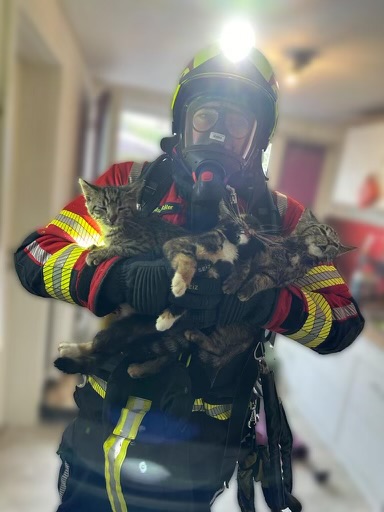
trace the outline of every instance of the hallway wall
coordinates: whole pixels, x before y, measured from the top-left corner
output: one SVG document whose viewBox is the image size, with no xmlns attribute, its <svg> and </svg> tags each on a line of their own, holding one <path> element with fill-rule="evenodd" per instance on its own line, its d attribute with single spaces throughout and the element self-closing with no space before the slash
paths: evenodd
<svg viewBox="0 0 384 512">
<path fill-rule="evenodd" d="M 70 337 L 74 310 L 66 305 L 33 297 L 22 288 L 13 269 L 12 254 L 22 239 L 36 227 L 46 224 L 73 194 L 73 183 L 76 172 L 79 116 L 79 106 L 84 96 L 93 97 L 93 84 L 75 40 L 57 3 L 46 0 L 2 0 L 0 7 L 7 8 L 6 22 L 7 26 L 5 61 L 0 75 L 4 113 L 1 162 L 1 187 L 0 261 L 3 284 L 0 300 L 1 315 L 4 319 L 0 341 L 0 363 L 5 371 L 0 373 L 0 425 L 29 424 L 36 423 L 44 376 L 44 366 L 47 343 Z M 57 308 L 61 326 L 54 323 L 49 331 L 48 318 Z M 5 349 L 1 353 L 1 338 Z"/>
</svg>

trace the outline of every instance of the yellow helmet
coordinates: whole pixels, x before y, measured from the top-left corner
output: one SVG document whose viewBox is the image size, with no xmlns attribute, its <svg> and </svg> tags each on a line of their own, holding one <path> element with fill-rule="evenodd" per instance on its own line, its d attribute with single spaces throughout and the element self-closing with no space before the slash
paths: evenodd
<svg viewBox="0 0 384 512">
<path fill-rule="evenodd" d="M 264 55 L 257 48 L 252 48 L 247 57 L 238 62 L 233 62 L 225 56 L 217 44 L 203 50 L 196 55 L 182 72 L 172 99 L 173 133 L 180 134 L 183 128 L 182 123 L 183 114 L 191 101 L 198 96 L 222 96 L 234 102 L 239 103 L 256 112 L 258 124 L 257 135 L 253 144 L 257 150 L 265 150 L 275 130 L 278 117 L 278 85 L 272 67 Z"/>
</svg>

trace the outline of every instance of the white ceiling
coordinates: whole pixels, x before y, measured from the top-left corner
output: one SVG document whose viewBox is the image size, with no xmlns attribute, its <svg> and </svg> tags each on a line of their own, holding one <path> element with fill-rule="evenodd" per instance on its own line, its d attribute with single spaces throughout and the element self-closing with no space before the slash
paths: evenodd
<svg viewBox="0 0 384 512">
<path fill-rule="evenodd" d="M 217 39 L 225 21 L 236 15 L 244 15 L 253 23 L 257 36 L 257 43 L 274 66 L 280 84 L 281 94 L 280 110 L 283 115 L 322 121 L 344 121 L 360 115 L 366 111 L 384 111 L 384 0 L 107 0 L 59 0 L 78 41 L 86 61 L 94 76 L 105 82 L 153 91 L 171 97 L 180 73 L 196 51 Z M 289 88 L 284 82 L 290 63 L 286 52 L 295 47 L 313 48 L 319 53 L 302 73 L 298 85 Z"/>
</svg>

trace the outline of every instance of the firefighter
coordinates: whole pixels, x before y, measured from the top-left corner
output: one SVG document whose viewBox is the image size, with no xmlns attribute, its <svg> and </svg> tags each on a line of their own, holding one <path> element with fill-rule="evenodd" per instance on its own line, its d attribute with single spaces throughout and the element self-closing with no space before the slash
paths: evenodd
<svg viewBox="0 0 384 512">
<path fill-rule="evenodd" d="M 190 354 L 158 375 L 134 381 L 127 375 L 125 360 L 107 364 L 95 375 L 84 376 L 84 383 L 76 388 L 75 399 L 79 409 L 78 416 L 65 430 L 58 452 L 62 461 L 58 484 L 61 501 L 58 511 L 133 512 L 175 510 L 208 511 L 215 496 L 231 477 L 237 460 L 241 429 L 249 413 L 249 399 L 255 377 L 251 353 L 239 354 L 210 382 L 199 362 Z M 226 184 L 235 189 L 240 211 L 250 211 L 264 225 L 286 234 L 294 229 L 304 209 L 296 200 L 268 188 L 261 161 L 275 130 L 278 114 L 278 87 L 273 70 L 264 55 L 254 48 L 240 61 L 232 63 L 217 46 L 212 46 L 195 55 L 181 75 L 172 101 L 173 135 L 161 141 L 162 154 L 153 162 L 143 165 L 133 162 L 115 163 L 95 181 L 100 185 L 122 185 L 142 174 L 147 178 L 140 206 L 144 214 L 156 211 L 166 221 L 185 226 L 195 232 L 210 228 L 216 223 L 218 204 Z M 95 267 L 87 266 L 85 259 L 91 245 L 100 243 L 100 229 L 87 213 L 82 195 L 72 201 L 46 226 L 30 234 L 15 253 L 16 270 L 23 286 L 34 295 L 62 300 L 84 307 L 101 317 L 113 312 L 123 303 L 129 303 L 139 313 L 156 316 L 174 300 L 189 309 L 183 321 L 203 330 L 246 321 L 254 324 L 254 344 L 263 339 L 266 331 L 279 333 L 322 355 L 337 352 L 349 346 L 362 331 L 364 320 L 346 284 L 332 263 L 317 266 L 296 284 L 262 292 L 246 302 L 222 293 L 220 281 L 199 273 L 183 298 L 175 299 L 170 292 L 171 275 L 166 261 L 150 254 L 132 259 L 114 258 Z"/>
</svg>

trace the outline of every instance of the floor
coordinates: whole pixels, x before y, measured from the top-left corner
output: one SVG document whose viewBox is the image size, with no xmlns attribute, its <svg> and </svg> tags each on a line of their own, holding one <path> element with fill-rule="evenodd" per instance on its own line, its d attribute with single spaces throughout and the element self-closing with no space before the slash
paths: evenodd
<svg viewBox="0 0 384 512">
<path fill-rule="evenodd" d="M 43 425 L 33 428 L 21 428 L 3 431 L 0 435 L 0 512 L 54 512 L 57 504 L 56 479 L 58 468 L 58 459 L 55 452 L 63 426 L 57 425 Z M 312 466 L 330 471 L 329 481 L 322 485 L 317 483 L 309 467 L 298 462 L 294 464 L 295 493 L 302 503 L 304 512 L 375 512 L 365 502 L 343 469 L 316 438 L 300 417 L 291 415 L 291 425 L 305 442 L 310 441 L 310 459 Z M 230 486 L 216 501 L 212 508 L 212 512 L 239 512 L 236 502 L 236 485 L 232 482 Z M 259 490 L 257 490 L 257 512 L 265 512 L 269 510 L 266 506 Z"/>
</svg>

